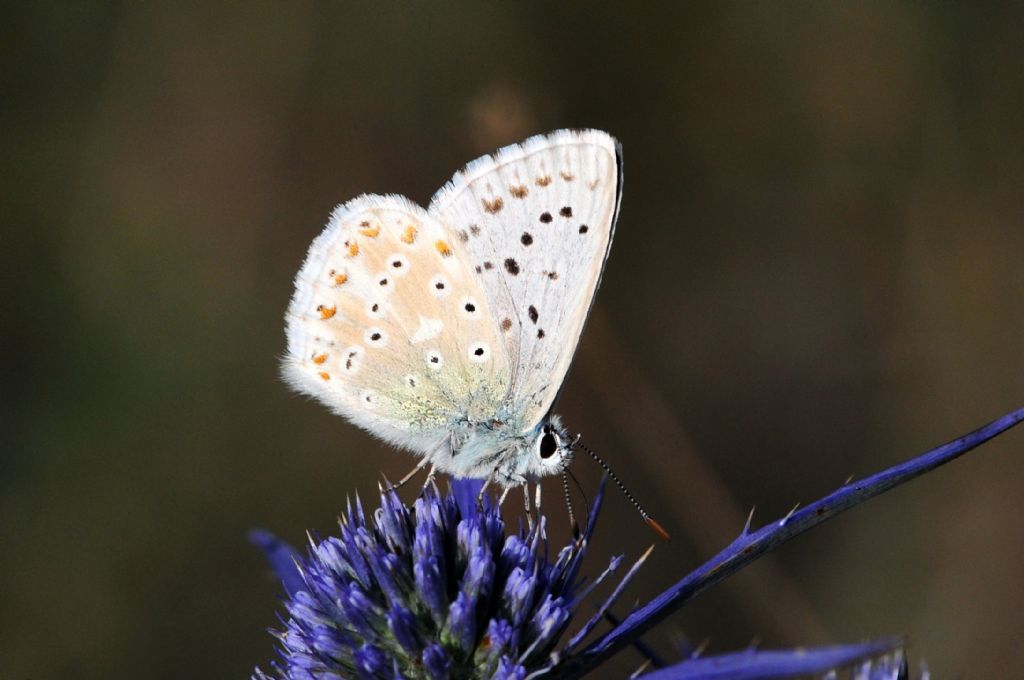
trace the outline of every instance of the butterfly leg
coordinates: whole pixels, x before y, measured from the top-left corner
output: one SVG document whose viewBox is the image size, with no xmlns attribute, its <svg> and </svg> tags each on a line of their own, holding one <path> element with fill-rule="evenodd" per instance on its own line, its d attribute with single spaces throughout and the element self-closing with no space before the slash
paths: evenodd
<svg viewBox="0 0 1024 680">
<path fill-rule="evenodd" d="M 529 483 L 525 478 L 520 485 L 523 491 L 524 511 L 527 521 L 528 531 L 532 531 L 534 527 L 534 519 L 531 505 Z"/>
<path fill-rule="evenodd" d="M 511 486 L 506 486 L 502 492 L 497 503 L 499 510 L 512 488 Z"/>
<path fill-rule="evenodd" d="M 435 486 L 435 492 L 436 490 L 435 480 L 436 472 L 436 467 L 433 465 L 431 465 L 426 478 L 421 489 L 421 495 L 425 493 L 428 487 Z"/>
<path fill-rule="evenodd" d="M 541 491 L 542 487 L 540 481 L 536 481 L 536 486 L 534 492 L 534 502 L 532 511 L 531 511 L 529 499 L 529 484 L 524 480 L 523 484 L 524 494 L 524 504 L 527 516 L 529 527 L 532 529 L 535 523 L 541 522 Z M 536 521 L 534 518 L 536 515 Z"/>
<path fill-rule="evenodd" d="M 387 488 L 388 491 L 396 491 L 409 481 L 413 477 L 428 464 L 428 458 L 423 458 L 414 468 L 396 483 Z"/>
<path fill-rule="evenodd" d="M 493 480 L 493 476 L 489 476 L 491 477 L 486 478 L 478 494 L 477 499 L 477 507 L 478 511 L 483 511 L 483 501 L 486 491 Z"/>
</svg>

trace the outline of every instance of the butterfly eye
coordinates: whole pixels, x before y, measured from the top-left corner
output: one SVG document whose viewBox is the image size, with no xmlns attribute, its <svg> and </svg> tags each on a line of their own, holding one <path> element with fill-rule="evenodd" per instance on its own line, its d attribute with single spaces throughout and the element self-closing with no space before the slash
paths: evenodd
<svg viewBox="0 0 1024 680">
<path fill-rule="evenodd" d="M 551 432 L 547 432 L 543 436 L 540 442 L 539 449 L 539 454 L 542 459 L 549 459 L 557 450 L 557 441 L 555 437 Z"/>
</svg>

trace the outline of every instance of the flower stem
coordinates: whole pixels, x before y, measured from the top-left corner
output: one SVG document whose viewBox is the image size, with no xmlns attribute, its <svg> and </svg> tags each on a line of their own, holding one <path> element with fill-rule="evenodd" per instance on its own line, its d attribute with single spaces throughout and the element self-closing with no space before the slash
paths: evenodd
<svg viewBox="0 0 1024 680">
<path fill-rule="evenodd" d="M 733 574 L 786 541 L 859 504 L 951 461 L 1024 421 L 1024 408 L 1020 408 L 967 434 L 903 463 L 894 466 L 860 481 L 851 481 L 827 496 L 753 532 L 748 527 L 727 547 L 696 570 L 629 615 L 617 626 L 583 650 L 554 669 L 550 677 L 580 677 L 637 639 L 696 595 Z"/>
</svg>

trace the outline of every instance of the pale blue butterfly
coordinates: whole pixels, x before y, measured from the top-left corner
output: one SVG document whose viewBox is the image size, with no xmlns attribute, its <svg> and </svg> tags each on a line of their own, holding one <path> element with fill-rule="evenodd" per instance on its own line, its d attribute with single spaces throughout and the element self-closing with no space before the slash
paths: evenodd
<svg viewBox="0 0 1024 680">
<path fill-rule="evenodd" d="M 505 148 L 470 163 L 435 194 L 427 211 L 402 196 L 362 196 L 336 208 L 323 232 L 314 240 L 295 282 L 296 289 L 286 316 L 287 350 L 283 371 L 289 383 L 375 435 L 421 456 L 420 464 L 457 477 L 480 477 L 508 488 L 563 471 L 571 459 L 575 440 L 551 411 L 573 357 L 609 252 L 621 196 L 621 151 L 618 142 L 605 132 L 561 130 Z"/>
</svg>

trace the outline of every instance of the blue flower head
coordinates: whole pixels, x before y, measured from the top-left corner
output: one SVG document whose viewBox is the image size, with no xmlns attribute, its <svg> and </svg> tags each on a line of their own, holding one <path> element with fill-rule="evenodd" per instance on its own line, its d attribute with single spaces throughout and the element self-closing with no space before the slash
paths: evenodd
<svg viewBox="0 0 1024 680">
<path fill-rule="evenodd" d="M 478 482 L 459 480 L 445 496 L 430 485 L 408 506 L 393 492 L 384 492 L 370 522 L 358 497 L 341 518 L 340 535 L 312 541 L 305 558 L 265 532 L 254 532 L 252 538 L 267 554 L 287 590 L 285 628 L 278 632 L 280 659 L 267 674 L 257 669 L 253 678 L 297 680 L 352 678 L 579 678 L 631 645 L 648 658 L 645 678 L 652 680 L 699 680 L 713 678 L 776 678 L 813 675 L 874 680 L 910 678 L 900 639 L 887 638 L 858 644 L 791 650 L 747 650 L 667 664 L 639 639 L 657 623 L 704 590 L 747 565 L 785 541 L 855 505 L 952 460 L 1024 420 L 1023 408 L 927 453 L 859 481 L 851 481 L 820 500 L 753 531 L 749 526 L 717 555 L 618 622 L 609 610 L 647 557 L 646 553 L 626 573 L 612 593 L 582 620 L 575 618 L 591 589 L 619 567 L 622 558 L 614 558 L 601 575 L 586 585 L 580 571 L 604 495 L 602 483 L 582 534 L 550 559 L 543 516 L 532 527 L 510 531 L 488 496 L 477 506 Z M 596 626 L 607 619 L 612 628 L 598 635 Z M 846 669 L 850 675 L 836 675 L 835 669 Z"/>
<path fill-rule="evenodd" d="M 549 559 L 543 517 L 531 528 L 508 532 L 499 511 L 487 498 L 479 508 L 474 497 L 479 483 L 456 482 L 457 493 L 442 495 L 430 486 L 408 507 L 395 492 L 384 492 L 370 522 L 358 498 L 340 520 L 340 535 L 312 543 L 306 558 L 296 558 L 265 534 L 255 538 L 270 551 L 286 579 L 288 617 L 280 638 L 282 662 L 274 671 L 281 678 L 367 677 L 450 678 L 520 678 L 548 663 L 582 598 L 580 569 L 600 503 L 600 494 L 583 535 Z"/>
</svg>

